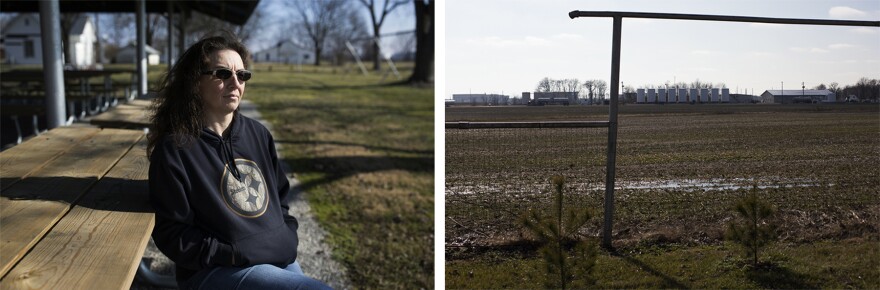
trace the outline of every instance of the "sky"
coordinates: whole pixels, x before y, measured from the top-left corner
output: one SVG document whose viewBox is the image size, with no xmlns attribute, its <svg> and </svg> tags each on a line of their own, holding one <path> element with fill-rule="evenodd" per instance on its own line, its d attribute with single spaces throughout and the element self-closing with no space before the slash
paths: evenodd
<svg viewBox="0 0 880 290">
<path fill-rule="evenodd" d="M 261 0 L 257 9 L 264 8 L 267 13 L 266 17 L 271 19 L 265 30 L 266 35 L 283 37 L 287 33 L 283 31 L 289 28 L 287 24 L 291 17 L 298 17 L 298 14 L 292 10 L 289 0 Z M 380 29 L 380 33 L 384 35 L 404 31 L 411 31 L 415 29 L 414 8 L 412 3 L 407 3 L 398 7 L 387 16 L 385 21 Z M 382 39 L 381 49 L 387 53 L 392 54 L 398 50 L 402 49 L 403 45 L 397 41 L 401 36 L 389 36 Z M 372 35 L 372 31 L 369 13 L 367 9 L 360 1 L 354 0 L 349 0 L 356 10 L 362 13 L 365 26 L 368 34 Z M 255 51 L 270 47 L 276 43 L 274 40 L 268 40 L 262 39 L 250 44 Z M 381 7 L 385 0 L 376 0 L 377 6 Z M 299 42 L 308 42 L 304 39 Z M 410 48 L 414 48 L 414 42 Z"/>
<path fill-rule="evenodd" d="M 541 78 L 561 79 L 565 78 L 610 80 L 612 18 L 569 18 L 567 13 L 574 10 L 676 13 L 791 18 L 858 20 L 880 21 L 880 0 L 835 1 L 823 0 L 786 1 L 726 0 L 705 1 L 685 0 L 650 1 L 636 0 L 548 1 L 510 0 L 447 0 L 445 4 L 444 65 L 445 77 L 444 97 L 465 93 L 489 93 L 520 96 L 522 92 L 532 92 Z M 823 83 L 855 84 L 861 77 L 880 78 L 880 28 L 802 25 L 792 25 L 624 18 L 622 22 L 621 66 L 620 79 L 626 87 L 653 87 L 674 81 L 690 83 L 697 79 L 704 82 L 723 83 L 733 92 L 762 94 L 767 89 L 800 89 L 802 81 L 808 89 Z"/>
</svg>

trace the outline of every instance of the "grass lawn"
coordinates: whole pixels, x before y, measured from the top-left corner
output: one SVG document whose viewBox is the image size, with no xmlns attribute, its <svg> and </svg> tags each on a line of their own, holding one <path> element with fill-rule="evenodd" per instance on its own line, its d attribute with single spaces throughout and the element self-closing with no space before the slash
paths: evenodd
<svg viewBox="0 0 880 290">
<path fill-rule="evenodd" d="M 283 159 L 291 166 L 320 222 L 330 233 L 328 239 L 333 248 L 335 258 L 347 266 L 352 283 L 358 288 L 433 288 L 433 215 L 434 209 L 433 182 L 434 176 L 433 87 L 415 87 L 408 85 L 395 85 L 396 79 L 392 74 L 384 81 L 379 73 L 362 76 L 356 68 L 347 73 L 343 69 L 326 67 L 271 65 L 260 64 L 255 67 L 254 78 L 248 82 L 245 98 L 255 102 L 263 116 L 272 123 L 276 141 L 282 144 Z M 404 79 L 409 75 L 412 65 L 402 64 L 399 68 Z"/>
<path fill-rule="evenodd" d="M 669 246 L 665 247 L 649 246 L 631 248 L 624 253 L 612 254 L 600 252 L 593 274 L 596 283 L 594 288 L 605 289 L 637 288 L 756 289 L 764 288 L 779 289 L 853 288 L 858 289 L 877 289 L 880 285 L 880 244 L 875 240 L 850 239 L 841 241 L 824 241 L 806 244 L 785 244 L 772 246 L 762 255 L 763 265 L 754 270 L 742 256 L 738 247 L 732 244 L 707 245 L 692 247 Z M 543 260 L 533 254 L 494 252 L 480 253 L 474 258 L 446 261 L 446 287 L 452 289 L 490 289 L 507 288 L 526 289 L 543 287 Z"/>
</svg>

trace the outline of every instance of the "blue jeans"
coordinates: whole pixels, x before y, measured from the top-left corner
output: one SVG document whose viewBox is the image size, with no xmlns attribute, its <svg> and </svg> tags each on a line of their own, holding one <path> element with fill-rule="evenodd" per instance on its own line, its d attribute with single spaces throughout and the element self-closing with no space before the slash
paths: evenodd
<svg viewBox="0 0 880 290">
<path fill-rule="evenodd" d="M 333 289 L 319 281 L 304 275 L 298 262 L 294 262 L 283 269 L 274 265 L 264 264 L 256 265 L 244 268 L 236 267 L 218 267 L 201 270 L 189 279 L 179 285 L 181 289 Z"/>
</svg>

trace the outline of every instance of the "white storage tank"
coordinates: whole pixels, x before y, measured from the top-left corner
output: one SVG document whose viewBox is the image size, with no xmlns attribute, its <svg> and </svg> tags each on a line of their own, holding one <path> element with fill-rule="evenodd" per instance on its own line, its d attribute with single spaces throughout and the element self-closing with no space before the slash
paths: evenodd
<svg viewBox="0 0 880 290">
<path fill-rule="evenodd" d="M 700 89 L 700 102 L 705 103 L 709 102 L 709 89 Z"/>
<path fill-rule="evenodd" d="M 646 101 L 645 89 L 637 89 L 637 103 L 645 103 Z"/>
<path fill-rule="evenodd" d="M 661 88 L 656 90 L 658 90 L 658 103 L 666 103 L 667 97 L 667 90 L 665 89 Z"/>
<path fill-rule="evenodd" d="M 693 88 L 689 90 L 689 102 L 697 102 L 698 98 L 698 89 L 694 88 Z"/>
<path fill-rule="evenodd" d="M 721 91 L 721 102 L 724 103 L 729 103 L 730 101 L 729 89 L 727 88 L 722 88 Z"/>
<path fill-rule="evenodd" d="M 711 91 L 711 102 L 716 103 L 720 102 L 720 97 L 719 88 L 712 88 Z"/>
<path fill-rule="evenodd" d="M 650 103 L 656 103 L 656 90 L 654 89 L 648 89 L 647 92 L 647 102 Z"/>
<path fill-rule="evenodd" d="M 678 91 L 678 103 L 686 103 L 687 101 L 687 89 L 683 88 L 679 88 Z"/>
</svg>

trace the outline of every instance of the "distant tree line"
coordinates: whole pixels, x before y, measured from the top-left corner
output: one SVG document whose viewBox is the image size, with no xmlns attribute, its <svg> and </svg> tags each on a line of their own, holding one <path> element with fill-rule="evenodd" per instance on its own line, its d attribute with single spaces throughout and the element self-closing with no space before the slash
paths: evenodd
<svg viewBox="0 0 880 290">
<path fill-rule="evenodd" d="M 854 96 L 860 100 L 869 100 L 876 101 L 880 100 L 880 80 L 876 79 L 871 79 L 866 77 L 862 77 L 853 85 L 848 85 L 841 88 L 837 82 L 830 82 L 827 86 L 823 83 L 812 88 L 818 90 L 826 89 L 836 94 L 838 100 L 844 100 L 849 99 L 850 96 Z"/>
<path fill-rule="evenodd" d="M 545 77 L 539 81 L 534 91 L 537 92 L 578 92 L 578 96 L 580 96 L 592 103 L 597 99 L 604 99 L 608 86 L 606 81 L 599 79 L 589 79 L 582 82 L 580 80 L 572 78 L 570 79 L 553 79 Z"/>
</svg>

